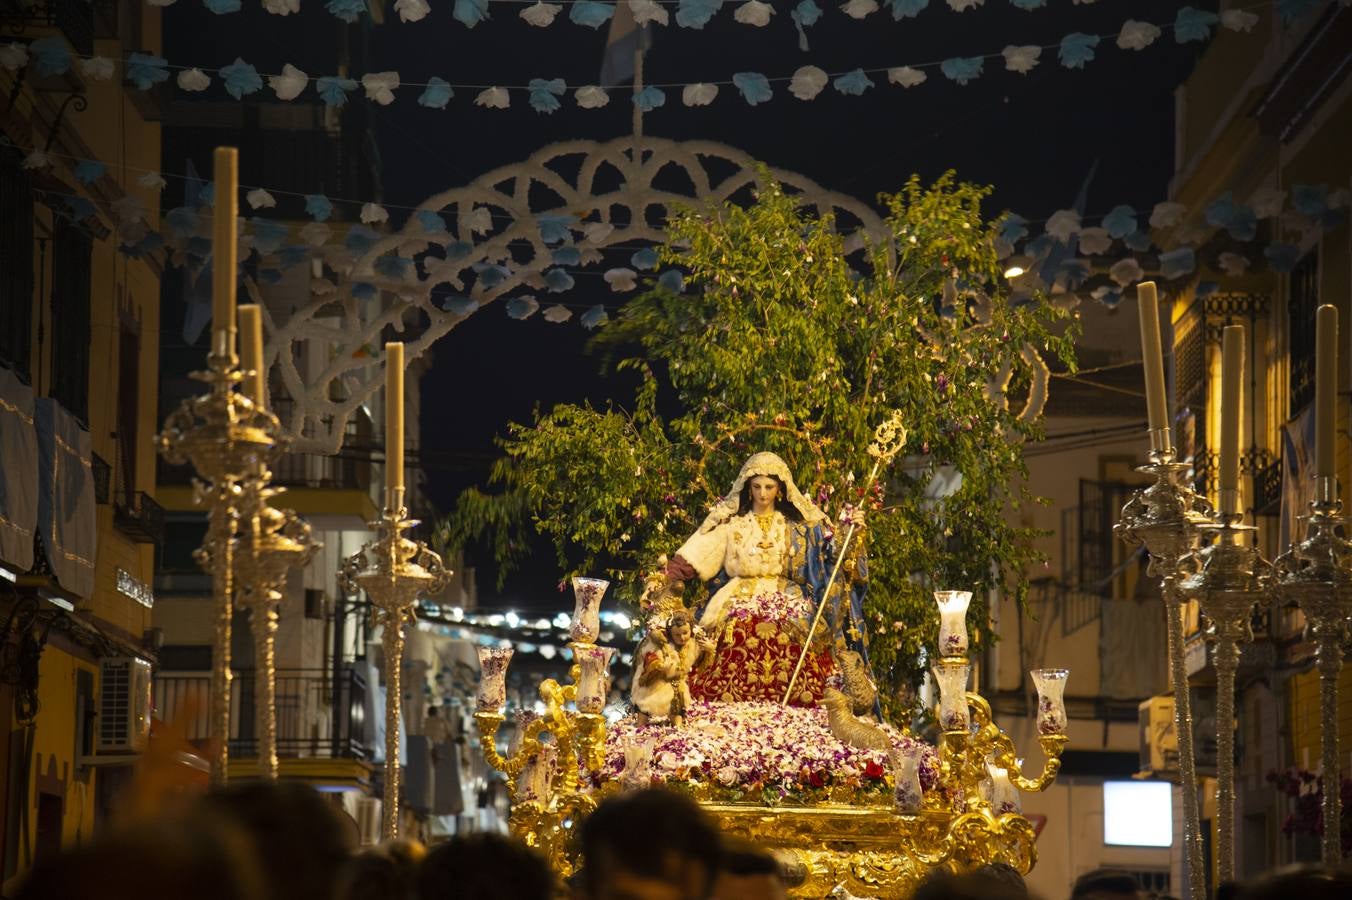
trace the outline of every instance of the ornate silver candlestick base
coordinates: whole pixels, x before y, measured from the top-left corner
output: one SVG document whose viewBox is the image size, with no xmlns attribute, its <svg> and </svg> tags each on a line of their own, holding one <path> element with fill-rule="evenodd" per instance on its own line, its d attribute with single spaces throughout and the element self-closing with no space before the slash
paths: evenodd
<svg viewBox="0 0 1352 900">
<path fill-rule="evenodd" d="M 1201 570 L 1185 579 L 1180 588 L 1185 597 L 1199 601 L 1204 612 L 1214 625 L 1217 684 L 1218 814 L 1219 821 L 1217 847 L 1219 883 L 1233 881 L 1235 877 L 1235 750 L 1234 746 L 1235 682 L 1240 656 L 1240 644 L 1252 640 L 1251 617 L 1255 604 L 1267 603 L 1271 568 L 1254 548 L 1243 546 L 1239 541 L 1242 533 L 1256 531 L 1254 527 L 1241 525 L 1242 515 L 1222 512 L 1220 525 L 1200 526 L 1218 533 L 1218 542 L 1200 552 Z"/>
<path fill-rule="evenodd" d="M 1322 861 L 1331 868 L 1342 864 L 1341 842 L 1340 751 L 1338 740 L 1338 679 L 1342 666 L 1342 643 L 1346 636 L 1348 615 L 1352 613 L 1352 545 L 1338 533 L 1344 523 L 1335 477 L 1316 477 L 1316 492 L 1306 524 L 1305 539 L 1274 560 L 1278 594 L 1285 600 L 1297 602 L 1308 619 L 1308 632 L 1315 641 L 1320 683 L 1321 763 L 1322 784 L 1321 808 L 1324 825 L 1322 840 Z"/>
<path fill-rule="evenodd" d="M 373 621 L 382 626 L 382 646 L 386 670 L 386 736 L 382 822 L 382 837 L 387 840 L 398 838 L 400 773 L 398 751 L 401 728 L 401 665 L 406 625 L 415 620 L 415 605 L 417 598 L 440 591 L 449 576 L 440 557 L 422 542 L 415 542 L 403 536 L 403 532 L 417 525 L 418 521 L 407 518 L 403 488 L 387 489 L 385 506 L 380 519 L 370 524 L 379 537 L 345 562 L 340 576 L 349 590 L 364 589 L 371 601 Z"/>
<path fill-rule="evenodd" d="M 1148 574 L 1161 578 L 1163 598 L 1166 604 L 1169 662 L 1175 698 L 1175 724 L 1179 747 L 1180 778 L 1184 807 L 1183 824 L 1190 900 L 1202 900 L 1205 896 L 1204 857 L 1199 827 L 1200 813 L 1196 777 L 1189 690 L 1184 654 L 1183 618 L 1185 597 L 1180 590 L 1180 582 L 1197 569 L 1198 559 L 1193 555 L 1199 528 L 1212 520 L 1210 506 L 1181 480 L 1190 467 L 1176 461 L 1166 432 L 1152 435 L 1151 463 L 1137 470 L 1156 476 L 1155 483 L 1132 494 L 1113 530 L 1128 544 L 1144 544 L 1150 556 Z"/>
</svg>

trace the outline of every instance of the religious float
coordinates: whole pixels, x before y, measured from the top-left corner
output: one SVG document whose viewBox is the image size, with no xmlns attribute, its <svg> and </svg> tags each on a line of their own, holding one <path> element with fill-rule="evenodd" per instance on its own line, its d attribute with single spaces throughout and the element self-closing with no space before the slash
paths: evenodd
<svg viewBox="0 0 1352 900">
<path fill-rule="evenodd" d="M 879 720 L 861 621 L 867 576 L 863 517 L 856 510 L 833 523 L 796 488 L 788 466 L 774 453 L 758 453 L 748 459 L 731 488 L 698 529 L 646 584 L 641 600 L 646 630 L 633 659 L 632 711 L 615 721 L 604 716 L 612 649 L 599 646 L 599 606 L 608 582 L 576 577 L 569 684 L 546 678 L 538 687 L 544 713 L 522 718 L 510 752 L 500 747 L 511 648 L 480 647 L 482 671 L 475 718 L 486 760 L 509 777 L 512 831 L 545 854 L 562 878 L 580 866 L 575 832 L 580 823 L 608 794 L 661 784 L 692 795 L 727 833 L 743 836 L 775 852 L 797 897 L 853 896 L 904 897 L 933 869 L 964 870 L 999 861 L 1027 873 L 1036 861 L 1035 828 L 1020 812 L 1019 791 L 1042 791 L 1052 784 L 1067 740 L 1063 669 L 1036 670 L 1038 739 L 1045 758 L 1040 774 L 1026 777 L 1012 740 L 994 723 L 988 701 L 967 689 L 971 670 L 966 616 L 970 592 L 936 591 L 940 630 L 935 659 L 937 746 Z M 895 454 L 905 436 L 897 421 L 880 427 L 870 451 L 880 466 Z M 682 601 L 689 580 L 708 585 L 708 597 L 692 611 Z"/>
</svg>

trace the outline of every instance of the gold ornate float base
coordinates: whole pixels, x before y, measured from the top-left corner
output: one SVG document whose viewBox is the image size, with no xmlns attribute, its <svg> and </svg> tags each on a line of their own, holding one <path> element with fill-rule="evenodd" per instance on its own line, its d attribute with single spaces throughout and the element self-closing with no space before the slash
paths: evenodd
<svg viewBox="0 0 1352 900">
<path fill-rule="evenodd" d="M 921 881 L 936 870 L 965 871 L 994 861 L 1006 862 L 1026 875 L 1036 860 L 1035 834 L 1029 820 L 1012 812 L 997 817 L 983 810 L 958 815 L 935 811 L 913 816 L 902 816 L 885 807 L 826 805 L 811 807 L 782 807 L 703 803 L 726 833 L 741 836 L 775 853 L 784 862 L 791 881 L 790 897 L 825 898 L 839 885 L 849 893 L 874 898 L 907 898 Z"/>
</svg>

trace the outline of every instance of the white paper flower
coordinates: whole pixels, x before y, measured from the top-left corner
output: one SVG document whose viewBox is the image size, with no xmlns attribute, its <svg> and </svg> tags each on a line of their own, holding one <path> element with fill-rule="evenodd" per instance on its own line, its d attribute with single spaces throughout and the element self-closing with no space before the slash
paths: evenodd
<svg viewBox="0 0 1352 900">
<path fill-rule="evenodd" d="M 1137 282 L 1143 277 L 1144 272 L 1138 261 L 1132 257 L 1127 257 L 1115 263 L 1109 270 L 1109 277 L 1120 286 L 1125 287 Z"/>
<path fill-rule="evenodd" d="M 853 18 L 862 20 L 879 9 L 879 4 L 874 0 L 849 0 L 841 6 L 841 10 Z"/>
<path fill-rule="evenodd" d="M 507 89 L 495 86 L 484 89 L 479 93 L 474 101 L 476 105 L 488 108 L 507 109 L 510 104 L 510 98 Z"/>
<path fill-rule="evenodd" d="M 462 226 L 468 228 L 472 234 L 486 234 L 492 230 L 492 217 L 487 207 L 475 207 L 462 218 Z"/>
<path fill-rule="evenodd" d="M 1153 44 L 1159 37 L 1162 29 L 1152 23 L 1134 20 L 1127 20 L 1122 27 L 1116 41 L 1118 47 L 1125 50 L 1141 50 Z"/>
<path fill-rule="evenodd" d="M 1225 274 L 1232 277 L 1239 277 L 1244 275 L 1249 266 L 1249 260 L 1240 254 L 1226 251 L 1219 255 L 1218 264 Z"/>
<path fill-rule="evenodd" d="M 394 99 L 393 89 L 399 86 L 400 81 L 398 72 L 392 71 L 369 73 L 362 77 L 361 82 L 364 89 L 366 98 L 382 105 L 390 105 Z"/>
<path fill-rule="evenodd" d="M 682 102 L 686 107 L 707 106 L 712 102 L 718 93 L 718 87 L 712 84 L 704 83 L 689 84 L 682 90 Z"/>
<path fill-rule="evenodd" d="M 293 100 L 302 93 L 309 82 L 308 74 L 289 63 L 283 66 L 282 73 L 278 75 L 269 76 L 269 85 L 274 91 L 278 99 L 285 101 Z"/>
<path fill-rule="evenodd" d="M 562 8 L 561 4 L 545 3 L 538 0 L 535 4 L 527 7 L 520 12 L 520 17 L 528 23 L 537 27 L 546 27 L 551 25 Z"/>
<path fill-rule="evenodd" d="M 587 85 L 577 89 L 574 95 L 576 103 L 580 108 L 593 109 L 604 107 L 609 103 L 610 98 L 607 90 L 595 85 Z"/>
<path fill-rule="evenodd" d="M 1095 255 L 1104 253 L 1112 246 L 1112 239 L 1105 228 L 1099 227 L 1081 229 L 1079 233 L 1079 247 L 1082 254 Z"/>
<path fill-rule="evenodd" d="M 948 5 L 956 12 L 963 12 L 969 9 L 981 6 L 985 0 L 947 0 Z"/>
<path fill-rule="evenodd" d="M 1079 213 L 1069 208 L 1055 211 L 1045 224 L 1045 232 L 1063 243 L 1068 241 L 1070 237 L 1079 231 L 1081 226 Z"/>
<path fill-rule="evenodd" d="M 1006 64 L 1007 70 L 1021 74 L 1025 74 L 1032 70 L 1039 62 L 1042 48 L 1036 45 L 1008 45 L 1002 51 Z"/>
<path fill-rule="evenodd" d="M 196 92 L 202 91 L 210 86 L 211 79 L 197 67 L 185 70 L 181 70 L 176 77 L 176 82 L 179 88 L 185 91 Z"/>
<path fill-rule="evenodd" d="M 642 25 L 649 22 L 655 22 L 664 26 L 669 25 L 669 12 L 655 0 L 627 0 L 636 25 Z"/>
<path fill-rule="evenodd" d="M 888 70 L 888 78 L 889 82 L 908 88 L 923 84 L 927 79 L 927 73 L 909 66 L 893 67 Z"/>
<path fill-rule="evenodd" d="M 318 222 L 309 222 L 299 232 L 302 239 L 311 246 L 318 247 L 326 244 L 331 235 L 331 229 L 325 224 Z"/>
<path fill-rule="evenodd" d="M 382 206 L 373 202 L 366 202 L 361 208 L 359 216 L 361 222 L 367 225 L 387 222 L 389 219 L 389 212 Z"/>
<path fill-rule="evenodd" d="M 1268 187 L 1257 190 L 1249 200 L 1249 204 L 1256 217 L 1260 219 L 1270 218 L 1280 215 L 1285 203 L 1286 192 L 1275 188 Z"/>
<path fill-rule="evenodd" d="M 51 162 L 50 158 L 46 152 L 38 149 L 34 149 L 26 155 L 22 163 L 22 168 L 26 170 L 37 170 L 45 168 L 49 166 Z"/>
<path fill-rule="evenodd" d="M 636 286 L 637 272 L 628 268 L 613 268 L 604 273 L 603 278 L 614 292 L 623 292 L 632 291 Z"/>
<path fill-rule="evenodd" d="M 553 323 L 564 323 L 572 317 L 572 312 L 561 304 L 556 304 L 544 309 L 541 316 L 547 321 Z"/>
<path fill-rule="evenodd" d="M 162 190 L 168 185 L 163 177 L 157 172 L 147 172 L 138 177 L 137 184 L 144 188 L 155 190 Z"/>
<path fill-rule="evenodd" d="M 14 42 L 0 46 L 0 66 L 12 72 L 28 64 L 29 58 L 26 44 Z"/>
<path fill-rule="evenodd" d="M 430 7 L 426 0 L 395 0 L 394 9 L 399 15 L 401 22 L 417 22 L 426 17 L 430 12 Z"/>
<path fill-rule="evenodd" d="M 612 224 L 603 222 L 593 222 L 586 224 L 583 228 L 584 235 L 587 240 L 593 243 L 599 243 L 603 241 L 613 233 L 614 227 Z"/>
<path fill-rule="evenodd" d="M 124 195 L 112 203 L 112 211 L 116 220 L 120 223 L 128 224 L 144 221 L 147 211 L 145 206 L 138 197 L 131 195 Z"/>
<path fill-rule="evenodd" d="M 266 11 L 272 14 L 285 16 L 294 13 L 299 13 L 300 9 L 300 0 L 263 0 L 263 4 Z"/>
<path fill-rule="evenodd" d="M 829 79 L 827 73 L 819 67 L 812 65 L 808 65 L 799 68 L 794 72 L 789 85 L 789 91 L 797 98 L 805 101 L 813 99 L 823 90 Z"/>
<path fill-rule="evenodd" d="M 1240 32 L 1248 32 L 1256 25 L 1259 19 L 1258 15 L 1245 9 L 1233 8 L 1220 12 L 1221 25 L 1230 30 Z"/>
<path fill-rule="evenodd" d="M 263 208 L 275 208 L 277 204 L 275 199 L 271 193 L 262 188 L 256 188 L 249 191 L 246 195 L 246 201 L 251 209 L 257 210 Z"/>
<path fill-rule="evenodd" d="M 734 14 L 735 21 L 747 25 L 758 27 L 763 27 L 768 24 L 774 12 L 774 8 L 770 4 L 756 0 L 748 0 L 737 8 Z"/>
<path fill-rule="evenodd" d="M 112 59 L 105 57 L 93 57 L 79 60 L 78 64 L 82 75 L 92 80 L 99 81 L 105 81 L 111 79 L 114 73 L 114 63 Z"/>
<path fill-rule="evenodd" d="M 1148 224 L 1153 228 L 1165 228 L 1174 226 L 1181 221 L 1186 212 L 1186 206 L 1176 202 L 1163 201 L 1154 206 Z"/>
</svg>

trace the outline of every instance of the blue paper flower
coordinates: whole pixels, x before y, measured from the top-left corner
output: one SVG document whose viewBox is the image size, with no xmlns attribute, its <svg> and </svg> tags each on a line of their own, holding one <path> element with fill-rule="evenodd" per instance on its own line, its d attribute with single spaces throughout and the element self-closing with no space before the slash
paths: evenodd
<svg viewBox="0 0 1352 900">
<path fill-rule="evenodd" d="M 1000 237 L 1011 245 L 1028 235 L 1027 220 L 1023 217 L 1015 213 L 1009 213 L 1001 224 Z"/>
<path fill-rule="evenodd" d="M 236 100 L 262 89 L 263 83 L 254 66 L 237 57 L 233 63 L 220 69 L 219 74 L 224 83 L 226 91 Z"/>
<path fill-rule="evenodd" d="M 333 213 L 333 207 L 331 201 L 325 196 L 321 194 L 305 195 L 305 205 L 306 213 L 316 221 L 321 222 L 327 221 Z"/>
<path fill-rule="evenodd" d="M 1066 286 L 1072 290 L 1079 287 L 1090 276 L 1088 261 L 1077 257 L 1073 257 L 1063 261 L 1059 269 L 1059 274 L 1063 276 Z"/>
<path fill-rule="evenodd" d="M 1195 270 L 1195 253 L 1192 247 L 1182 247 L 1172 251 L 1164 252 L 1159 255 L 1159 261 L 1161 276 L 1167 280 L 1172 280 L 1191 273 Z"/>
<path fill-rule="evenodd" d="M 593 28 L 597 28 L 611 19 L 615 10 L 613 3 L 597 2 L 597 0 L 574 0 L 569 13 L 570 20 L 576 24 Z"/>
<path fill-rule="evenodd" d="M 210 207 L 214 207 L 215 199 L 215 182 L 207 182 L 198 189 L 196 197 L 196 201 L 199 206 Z"/>
<path fill-rule="evenodd" d="M 1131 233 L 1123 239 L 1126 246 L 1130 249 L 1137 252 L 1146 252 L 1152 247 L 1152 241 L 1148 232 L 1138 230 Z"/>
<path fill-rule="evenodd" d="M 1028 241 L 1024 247 L 1025 253 L 1039 260 L 1049 254 L 1054 245 L 1059 243 L 1056 239 L 1046 233 L 1042 233 Z"/>
<path fill-rule="evenodd" d="M 976 57 L 962 58 L 956 57 L 947 59 L 942 62 L 940 67 L 943 74 L 960 85 L 964 85 L 976 78 L 981 74 L 984 62 L 983 57 Z"/>
<path fill-rule="evenodd" d="M 1277 0 L 1277 7 L 1283 22 L 1289 24 L 1304 17 L 1319 5 L 1320 0 Z"/>
<path fill-rule="evenodd" d="M 285 223 L 270 219 L 254 217 L 251 221 L 254 245 L 261 254 L 270 254 L 279 249 L 289 233 L 289 228 Z"/>
<path fill-rule="evenodd" d="M 438 77 L 434 76 L 429 79 L 428 83 L 417 102 L 424 107 L 436 109 L 444 109 L 453 95 L 453 90 L 448 82 Z"/>
<path fill-rule="evenodd" d="M 278 254 L 278 265 L 284 269 L 294 268 L 299 265 L 306 264 L 310 258 L 309 249 L 303 245 L 287 245 Z"/>
<path fill-rule="evenodd" d="M 218 15 L 230 14 L 240 11 L 242 4 L 241 0 L 203 0 L 203 5 L 211 12 Z"/>
<path fill-rule="evenodd" d="M 125 66 L 126 78 L 134 84 L 141 90 L 148 90 L 156 84 L 166 81 L 169 77 L 167 62 L 164 58 L 148 54 L 134 52 L 128 55 Z"/>
<path fill-rule="evenodd" d="M 599 304 L 590 308 L 579 317 L 579 321 L 582 326 L 588 330 L 592 330 L 605 324 L 608 320 L 608 315 L 603 305 Z"/>
<path fill-rule="evenodd" d="M 1017 8 L 1023 10 L 1034 10 L 1039 9 L 1045 6 L 1047 0 L 1010 0 L 1011 4 Z"/>
<path fill-rule="evenodd" d="M 1274 242 L 1264 249 L 1264 254 L 1272 270 L 1279 273 L 1288 273 L 1293 270 L 1300 257 L 1300 249 L 1295 245 L 1283 242 Z"/>
<path fill-rule="evenodd" d="M 753 106 L 771 99 L 772 91 L 767 78 L 762 73 L 746 72 L 733 74 L 733 82 L 749 105 Z"/>
<path fill-rule="evenodd" d="M 86 159 L 78 162 L 74 169 L 74 177 L 82 184 L 87 186 L 98 180 L 106 171 L 106 165 L 99 161 Z"/>
<path fill-rule="evenodd" d="M 346 23 L 355 23 L 367 9 L 366 0 L 326 0 L 325 9 L 340 20 Z"/>
<path fill-rule="evenodd" d="M 476 310 L 478 305 L 476 301 L 468 297 L 458 295 L 454 295 L 447 298 L 442 304 L 443 309 L 455 315 L 462 316 L 467 316 Z"/>
<path fill-rule="evenodd" d="M 474 251 L 474 245 L 467 241 L 459 240 L 449 244 L 446 248 L 446 259 L 452 261 L 468 257 Z"/>
<path fill-rule="evenodd" d="M 860 67 L 836 78 L 833 83 L 836 90 L 845 95 L 858 96 L 863 94 L 866 90 L 874 85 L 872 81 Z"/>
<path fill-rule="evenodd" d="M 468 28 L 472 28 L 481 21 L 488 18 L 488 0 L 455 0 L 453 11 L 453 17 Z"/>
<path fill-rule="evenodd" d="M 668 269 L 661 274 L 657 280 L 658 286 L 667 291 L 678 294 L 683 292 L 685 283 L 683 273 L 677 269 Z"/>
<path fill-rule="evenodd" d="M 644 271 L 655 269 L 659 261 L 658 254 L 656 250 L 652 248 L 644 248 L 632 254 L 630 262 L 636 270 Z"/>
<path fill-rule="evenodd" d="M 374 268 L 377 273 L 391 280 L 406 280 L 413 273 L 414 265 L 412 259 L 394 254 L 385 254 L 375 259 Z"/>
<path fill-rule="evenodd" d="M 356 254 L 364 254 L 372 248 L 379 238 L 379 234 L 367 226 L 359 223 L 351 226 L 344 239 L 344 245 L 347 249 Z"/>
<path fill-rule="evenodd" d="M 473 264 L 472 268 L 478 276 L 477 281 L 479 286 L 485 289 L 492 289 L 507 279 L 510 275 L 510 271 L 503 265 L 481 262 Z"/>
<path fill-rule="evenodd" d="M 1251 241 L 1257 236 L 1257 218 L 1255 213 L 1249 206 L 1237 205 L 1229 221 L 1225 227 L 1230 236 L 1237 241 Z"/>
<path fill-rule="evenodd" d="M 537 223 L 542 241 L 547 244 L 563 243 L 571 237 L 569 227 L 577 221 L 577 217 L 570 214 L 539 215 Z"/>
<path fill-rule="evenodd" d="M 1135 212 L 1131 207 L 1124 204 L 1120 204 L 1112 209 L 1102 220 L 1102 225 L 1107 231 L 1110 237 L 1117 239 L 1124 238 L 1137 230 L 1138 226 Z"/>
<path fill-rule="evenodd" d="M 1064 67 L 1072 69 L 1083 69 L 1086 63 L 1092 61 L 1095 57 L 1094 49 L 1101 39 L 1097 36 L 1078 32 L 1069 34 L 1062 39 L 1058 53 L 1058 58 Z"/>
<path fill-rule="evenodd" d="M 185 206 L 170 209 L 165 216 L 165 223 L 171 234 L 176 238 L 187 238 L 196 232 L 199 226 L 200 218 L 195 210 Z"/>
<path fill-rule="evenodd" d="M 815 24 L 820 18 L 822 14 L 821 8 L 812 0 L 801 0 L 791 13 L 791 17 L 795 22 L 804 27 L 809 27 Z"/>
<path fill-rule="evenodd" d="M 548 79 L 534 78 L 528 82 L 529 104 L 534 110 L 541 113 L 551 113 L 558 110 L 561 104 L 558 97 L 566 91 L 566 82 L 561 78 Z"/>
<path fill-rule="evenodd" d="M 643 112 L 650 112 L 664 105 L 665 101 L 665 95 L 663 91 L 656 87 L 650 85 L 633 95 L 632 102 Z"/>
<path fill-rule="evenodd" d="M 446 233 L 448 230 L 444 218 L 436 212 L 431 210 L 420 210 L 415 213 L 414 217 L 424 232 L 435 234 Z"/>
<path fill-rule="evenodd" d="M 1291 202 L 1292 208 L 1303 215 L 1314 217 L 1321 216 L 1328 208 L 1328 199 L 1329 187 L 1325 184 L 1312 185 L 1304 184 L 1297 184 L 1291 188 Z"/>
<path fill-rule="evenodd" d="M 81 221 L 91 216 L 95 213 L 96 209 L 93 203 L 86 198 L 79 196 L 71 196 L 66 198 L 66 206 L 73 220 L 77 221 Z"/>
<path fill-rule="evenodd" d="M 52 37 L 35 39 L 29 46 L 28 51 L 35 74 L 39 76 L 58 75 L 67 71 L 71 65 L 71 56 L 64 39 Z"/>
<path fill-rule="evenodd" d="M 885 5 L 891 9 L 894 19 L 899 21 L 903 18 L 915 17 L 928 6 L 930 0 L 885 0 Z"/>
<path fill-rule="evenodd" d="M 702 29 L 712 18 L 722 6 L 724 0 L 679 0 L 676 15 L 676 22 L 680 27 L 698 29 Z"/>
<path fill-rule="evenodd" d="M 184 250 L 189 256 L 201 261 L 210 257 L 212 249 L 211 240 L 204 236 L 196 235 L 187 239 L 184 246 Z M 210 282 L 210 272 L 203 273 L 208 283 Z"/>
<path fill-rule="evenodd" d="M 562 265 L 573 266 L 580 265 L 581 261 L 581 254 L 577 247 L 570 245 L 554 249 L 551 254 L 552 263 L 556 265 Z"/>
<path fill-rule="evenodd" d="M 574 279 L 566 270 L 559 268 L 552 268 L 544 271 L 544 281 L 549 291 L 555 293 L 563 292 L 572 288 L 575 283 Z"/>
<path fill-rule="evenodd" d="M 1210 225 L 1220 228 L 1227 226 L 1234 214 L 1235 206 L 1231 191 L 1226 191 L 1210 204 L 1206 208 L 1204 212 L 1205 221 Z"/>
<path fill-rule="evenodd" d="M 349 93 L 357 88 L 358 84 L 355 80 L 338 76 L 325 76 L 317 79 L 316 86 L 316 91 L 327 106 L 340 108 L 346 104 Z"/>
<path fill-rule="evenodd" d="M 1184 7 L 1178 10 L 1174 25 L 1176 43 L 1183 43 L 1208 40 L 1212 29 L 1219 20 L 1218 14 L 1190 7 Z"/>
<path fill-rule="evenodd" d="M 511 318 L 517 320 L 527 319 L 539 309 L 539 302 L 533 296 L 511 297 L 505 304 L 506 314 Z"/>
<path fill-rule="evenodd" d="M 356 282 L 352 285 L 351 294 L 354 299 L 365 301 L 370 301 L 374 300 L 379 296 L 379 292 L 375 285 L 363 281 L 361 282 Z"/>
</svg>

